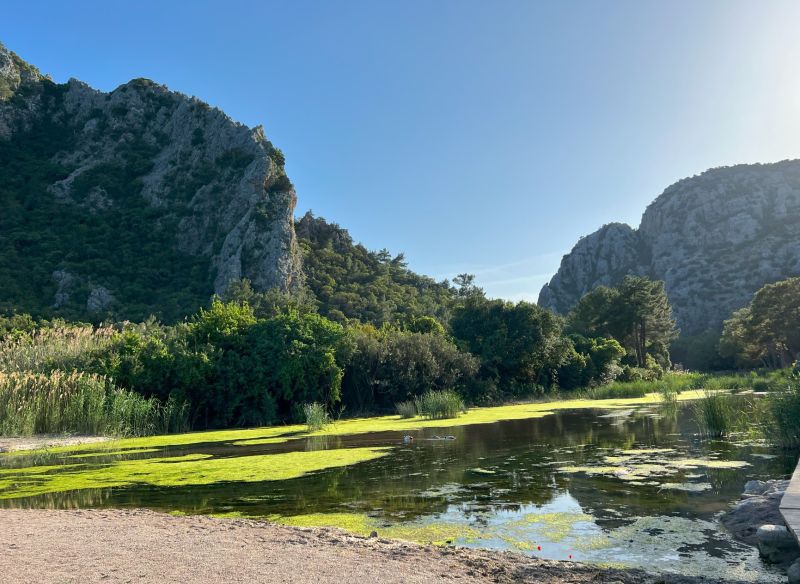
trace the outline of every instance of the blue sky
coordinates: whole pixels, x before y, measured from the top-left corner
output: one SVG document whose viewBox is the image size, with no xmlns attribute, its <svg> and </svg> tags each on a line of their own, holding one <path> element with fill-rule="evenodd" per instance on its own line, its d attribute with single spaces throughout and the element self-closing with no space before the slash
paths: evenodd
<svg viewBox="0 0 800 584">
<path fill-rule="evenodd" d="M 533 300 L 578 238 L 611 221 L 637 224 L 646 206 L 671 183 L 714 166 L 800 158 L 800 1 L 566 1 L 379 0 L 327 2 L 206 1 L 68 2 L 4 1 L 0 40 L 59 82 L 75 77 L 106 91 L 135 77 L 147 77 L 204 100 L 249 125 L 263 124 L 269 138 L 286 153 L 287 169 L 298 190 L 298 216 L 309 209 L 348 228 L 355 239 L 371 248 L 405 252 L 412 269 L 440 278 L 471 271 L 491 296 Z"/>
</svg>

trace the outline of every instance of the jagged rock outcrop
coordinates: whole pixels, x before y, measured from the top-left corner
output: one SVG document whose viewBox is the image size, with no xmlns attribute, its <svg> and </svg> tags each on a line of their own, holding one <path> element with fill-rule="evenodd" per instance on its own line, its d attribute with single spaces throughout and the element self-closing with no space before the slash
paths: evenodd
<svg viewBox="0 0 800 584">
<path fill-rule="evenodd" d="M 0 155 L 9 175 L 0 172 L 3 209 L 31 206 L 30 213 L 7 218 L 0 228 L 11 238 L 0 243 L 6 266 L 0 261 L 0 302 L 37 312 L 36 307 L 15 301 L 13 290 L 34 286 L 42 289 L 51 307 L 98 312 L 116 305 L 125 317 L 125 307 L 135 305 L 138 312 L 164 313 L 159 307 L 169 303 L 171 316 L 179 316 L 196 301 L 203 305 L 213 293 L 222 293 L 231 281 L 247 277 L 258 291 L 273 287 L 288 291 L 297 286 L 301 271 L 293 224 L 295 191 L 284 171 L 283 154 L 268 141 L 261 127 L 249 128 L 232 120 L 220 110 L 145 79 L 136 79 L 106 94 L 72 78 L 67 84 L 54 83 L 0 44 Z M 33 245 L 10 221 L 28 221 L 27 229 L 36 232 Z M 22 171 L 31 175 L 25 189 L 13 182 Z"/>
<path fill-rule="evenodd" d="M 800 274 L 800 160 L 769 164 L 740 165 L 713 169 L 670 186 L 646 209 L 638 230 L 619 224 L 611 224 L 584 238 L 563 258 L 558 272 L 540 293 L 539 304 L 560 313 L 566 313 L 582 295 L 599 285 L 615 285 L 627 274 L 643 275 L 663 280 L 681 332 L 690 335 L 717 328 L 733 311 L 746 305 L 758 289 L 766 283 Z"/>
</svg>

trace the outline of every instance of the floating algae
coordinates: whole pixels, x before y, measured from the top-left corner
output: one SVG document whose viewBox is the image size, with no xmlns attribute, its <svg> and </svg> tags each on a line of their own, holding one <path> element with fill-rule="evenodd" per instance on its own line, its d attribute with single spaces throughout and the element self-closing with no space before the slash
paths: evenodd
<svg viewBox="0 0 800 584">
<path fill-rule="evenodd" d="M 627 449 L 621 450 L 616 454 L 604 456 L 602 460 L 606 464 L 588 465 L 572 465 L 562 466 L 558 470 L 563 473 L 571 474 L 580 473 L 592 476 L 603 476 L 614 477 L 635 485 L 644 484 L 642 480 L 653 477 L 665 477 L 701 468 L 712 469 L 739 469 L 749 466 L 749 462 L 743 461 L 720 460 L 705 458 L 668 458 L 659 455 L 667 455 L 676 452 L 670 448 L 650 448 L 648 449 Z M 693 479 L 703 475 L 692 474 Z M 690 486 L 683 490 L 694 490 Z"/>
<path fill-rule="evenodd" d="M 388 448 L 351 448 L 325 451 L 302 451 L 239 457 L 215 458 L 208 454 L 192 454 L 167 458 L 156 458 L 133 460 L 123 460 L 100 466 L 78 465 L 66 465 L 55 467 L 37 467 L 18 469 L 6 469 L 0 480 L 0 500 L 50 493 L 95 488 L 121 487 L 136 484 L 163 486 L 205 485 L 221 482 L 251 482 L 284 480 L 298 477 L 314 471 L 344 466 L 381 457 L 388 453 Z"/>
<path fill-rule="evenodd" d="M 317 513 L 283 517 L 279 516 L 271 516 L 271 520 L 287 525 L 301 527 L 333 527 L 343 529 L 351 533 L 364 536 L 370 535 L 372 531 L 377 532 L 380 537 L 407 541 L 424 544 L 445 545 L 456 542 L 466 543 L 474 540 L 480 534 L 477 530 L 465 525 L 443 522 L 422 523 L 418 522 L 396 523 L 386 525 L 365 514 L 351 513 Z"/>
</svg>

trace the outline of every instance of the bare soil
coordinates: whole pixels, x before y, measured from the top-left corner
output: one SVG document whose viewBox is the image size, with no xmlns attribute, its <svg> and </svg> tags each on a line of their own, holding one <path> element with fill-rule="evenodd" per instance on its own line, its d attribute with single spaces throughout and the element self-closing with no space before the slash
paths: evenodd
<svg viewBox="0 0 800 584">
<path fill-rule="evenodd" d="M 45 435 L 47 434 L 25 437 L 8 437 L 0 436 L 0 452 L 8 452 L 20 450 L 29 450 L 63 446 L 72 446 L 80 444 L 103 442 L 111 439 L 110 438 L 101 436 L 67 435 Z"/>
<path fill-rule="evenodd" d="M 468 584 L 480 582 L 557 584 L 566 583 L 651 584 L 691 584 L 715 580 L 653 575 L 637 570 L 604 569 L 578 563 L 537 560 L 523 555 L 461 548 L 438 548 L 382 539 L 356 537 L 339 530 L 293 528 L 255 520 L 221 519 L 204 516 L 173 516 L 146 510 L 37 510 L 0 509 L 0 581 L 4 584 L 110 584 L 133 583 L 227 584 L 232 583 L 263 584 L 287 583 L 328 584 L 361 583 L 402 584 L 453 582 Z"/>
</svg>

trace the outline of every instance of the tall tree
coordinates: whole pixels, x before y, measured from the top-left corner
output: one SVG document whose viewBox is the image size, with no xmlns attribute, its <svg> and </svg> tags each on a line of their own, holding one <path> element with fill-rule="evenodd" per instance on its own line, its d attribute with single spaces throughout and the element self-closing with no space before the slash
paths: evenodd
<svg viewBox="0 0 800 584">
<path fill-rule="evenodd" d="M 562 323 L 558 316 L 531 303 L 521 302 L 516 304 L 500 300 L 489 300 L 479 295 L 468 296 L 455 310 L 451 322 L 452 333 L 461 346 L 478 357 L 481 363 L 480 374 L 482 378 L 496 384 L 503 393 L 514 395 L 528 394 L 552 384 L 557 376 L 557 370 L 572 344 L 561 335 Z"/>
<path fill-rule="evenodd" d="M 626 276 L 622 283 L 614 288 L 601 286 L 584 295 L 568 316 L 569 330 L 585 336 L 613 338 L 620 342 L 636 365 L 643 368 L 646 364 L 647 355 L 651 355 L 663 366 L 668 365 L 669 357 L 667 348 L 676 335 L 675 322 L 663 282 L 637 276 Z"/>
<path fill-rule="evenodd" d="M 749 365 L 759 363 L 768 367 L 785 367 L 790 365 L 800 357 L 800 277 L 795 277 L 764 286 L 756 292 L 750 305 L 737 311 L 724 323 L 720 349 L 721 356 L 734 356 L 739 363 Z"/>
<path fill-rule="evenodd" d="M 638 366 L 644 368 L 648 352 L 659 360 L 668 360 L 668 354 L 665 354 L 670 342 L 677 336 L 674 317 L 664 287 L 664 282 L 651 280 L 645 277 L 627 276 L 619 287 L 619 296 L 617 304 L 618 311 L 616 317 L 628 328 L 629 336 L 633 345 Z"/>
</svg>

